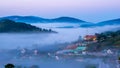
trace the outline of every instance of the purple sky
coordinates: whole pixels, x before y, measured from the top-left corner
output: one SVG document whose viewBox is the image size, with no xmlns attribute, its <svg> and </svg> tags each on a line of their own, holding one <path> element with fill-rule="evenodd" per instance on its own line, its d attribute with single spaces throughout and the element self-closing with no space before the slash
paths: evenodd
<svg viewBox="0 0 120 68">
<path fill-rule="evenodd" d="M 78 18 L 83 20 L 92 22 L 96 22 L 112 19 L 116 18 L 120 18 L 120 0 L 1 0 L 0 3 L 0 17 L 14 15 L 18 15 L 29 16 L 29 15 L 42 17 L 47 18 L 54 18 L 62 16 L 68 16 Z"/>
</svg>

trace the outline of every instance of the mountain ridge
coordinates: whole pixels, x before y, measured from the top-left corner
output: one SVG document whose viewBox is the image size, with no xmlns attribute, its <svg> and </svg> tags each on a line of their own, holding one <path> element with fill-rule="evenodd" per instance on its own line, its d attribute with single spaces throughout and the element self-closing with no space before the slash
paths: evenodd
<svg viewBox="0 0 120 68">
<path fill-rule="evenodd" d="M 7 16 L 5 17 L 1 17 L 0 19 L 2 20 L 3 19 L 7 19 L 12 20 L 18 22 L 23 22 L 31 24 L 32 23 L 68 23 L 79 24 L 79 27 L 85 27 L 83 28 L 92 27 L 99 27 L 109 25 L 120 25 L 120 18 L 114 19 L 103 21 L 96 23 L 87 22 L 76 18 L 64 16 L 56 18 L 50 19 L 40 17 L 34 16 Z"/>
<path fill-rule="evenodd" d="M 80 26 L 83 27 L 97 27 L 103 26 L 107 26 L 111 25 L 109 26 L 114 25 L 120 25 L 120 18 L 118 18 L 116 19 L 108 20 L 100 22 L 93 24 L 84 24 Z"/>
<path fill-rule="evenodd" d="M 65 17 L 60 17 L 51 19 L 43 18 L 35 16 L 7 16 L 5 17 L 1 17 L 0 19 L 7 19 L 12 20 L 17 22 L 21 22 L 32 23 L 53 23 L 58 22 L 62 23 L 66 22 L 71 23 L 88 23 L 84 21 L 76 18 L 71 17 L 67 17 L 63 16 Z"/>
<path fill-rule="evenodd" d="M 120 24 L 120 18 L 118 18 L 116 19 L 109 20 L 103 21 L 98 23 L 98 25 L 104 25 L 108 24 L 109 25 L 115 25 Z"/>
</svg>

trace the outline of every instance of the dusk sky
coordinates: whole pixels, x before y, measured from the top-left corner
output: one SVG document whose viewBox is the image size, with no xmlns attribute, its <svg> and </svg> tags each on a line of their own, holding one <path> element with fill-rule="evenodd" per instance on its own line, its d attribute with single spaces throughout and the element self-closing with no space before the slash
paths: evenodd
<svg viewBox="0 0 120 68">
<path fill-rule="evenodd" d="M 0 17 L 7 16 L 15 15 L 28 16 L 37 16 L 47 18 L 54 18 L 64 16 L 68 16 L 78 18 L 82 20 L 88 21 L 91 22 L 98 22 L 106 20 L 120 18 L 120 0 L 1 0 L 0 3 Z"/>
</svg>

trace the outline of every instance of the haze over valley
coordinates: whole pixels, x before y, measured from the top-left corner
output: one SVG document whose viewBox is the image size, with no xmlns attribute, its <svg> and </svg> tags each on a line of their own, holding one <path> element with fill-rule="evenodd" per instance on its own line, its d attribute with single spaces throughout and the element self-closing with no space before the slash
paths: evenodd
<svg viewBox="0 0 120 68">
<path fill-rule="evenodd" d="M 96 33 L 99 33 L 107 31 L 114 31 L 118 30 L 119 27 L 120 29 L 119 23 L 117 23 L 116 24 L 116 20 L 114 25 L 114 21 L 115 20 L 110 20 L 111 23 L 113 21 L 113 25 L 109 25 L 109 23 L 109 21 L 106 21 L 105 23 L 107 24 L 104 25 L 96 26 L 96 24 L 93 26 L 81 27 L 81 25 L 87 25 L 92 24 L 92 25 L 95 23 L 91 23 L 83 21 L 78 19 L 67 17 L 63 17 L 56 19 L 51 19 L 52 20 L 56 20 L 50 22 L 50 20 L 49 18 L 49 22 L 48 19 L 43 19 L 46 20 L 47 20 L 47 22 L 46 22 L 42 20 L 43 21 L 44 22 L 39 22 L 40 21 L 41 21 L 41 19 L 38 18 L 40 17 L 28 16 L 23 17 L 21 16 L 10 16 L 8 17 L 2 17 L 1 20 L 4 19 L 8 19 L 18 22 L 16 23 L 22 22 L 26 22 L 24 23 L 30 24 L 39 28 L 43 28 L 48 30 L 50 29 L 58 33 L 31 33 L 33 32 L 29 33 L 19 33 L 15 32 L 8 34 L 10 33 L 6 32 L 0 33 L 0 38 L 4 38 L 1 40 L 0 39 L 0 44 L 1 42 L 3 46 L 0 48 L 8 48 L 13 49 L 19 47 L 30 47 L 35 45 L 40 46 L 53 45 L 63 43 L 68 43 L 76 41 L 79 37 L 80 36 L 84 37 L 84 36 L 89 34 L 92 35 Z M 32 22 L 29 23 L 29 21 L 32 21 L 30 20 L 35 21 L 37 20 L 38 22 Z M 118 22 L 120 21 L 119 19 L 116 19 L 117 21 Z M 9 47 L 9 46 L 13 46 L 14 47 Z M 9 24 L 8 26 L 10 27 Z M 108 23 L 106 23 L 107 22 L 108 22 Z M 18 45 L 15 45 L 16 44 Z"/>
</svg>

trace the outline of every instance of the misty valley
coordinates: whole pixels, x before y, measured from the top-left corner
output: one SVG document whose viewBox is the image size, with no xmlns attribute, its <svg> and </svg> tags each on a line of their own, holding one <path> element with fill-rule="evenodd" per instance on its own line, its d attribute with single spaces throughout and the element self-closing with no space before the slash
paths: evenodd
<svg viewBox="0 0 120 68">
<path fill-rule="evenodd" d="M 120 22 L 120 19 L 118 19 L 97 23 L 91 23 L 83 21 L 78 19 L 67 17 L 62 17 L 54 19 L 43 19 L 36 17 L 26 16 L 28 17 L 10 16 L 12 17 L 8 17 L 2 18 L 0 20 L 0 60 L 0 68 L 4 68 L 5 65 L 9 63 L 15 65 L 15 68 L 65 68 L 119 68 L 120 58 L 120 24 L 117 22 Z M 111 22 L 109 24 L 105 23 L 107 22 Z"/>
<path fill-rule="evenodd" d="M 120 68 L 120 0 L 0 0 L 0 68 Z"/>
</svg>

